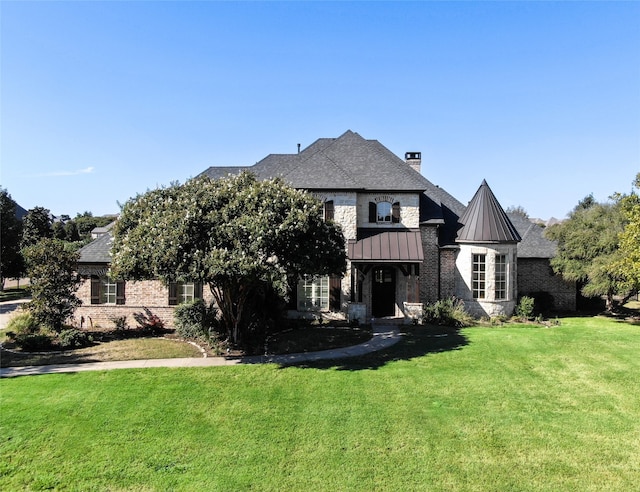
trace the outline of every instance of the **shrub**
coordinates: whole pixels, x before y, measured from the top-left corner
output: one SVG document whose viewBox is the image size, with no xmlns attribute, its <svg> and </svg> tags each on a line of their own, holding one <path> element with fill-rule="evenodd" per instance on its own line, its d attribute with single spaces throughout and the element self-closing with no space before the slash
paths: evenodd
<svg viewBox="0 0 640 492">
<path fill-rule="evenodd" d="M 15 340 L 16 345 L 23 350 L 28 352 L 50 350 L 52 347 L 52 339 L 50 335 L 43 333 L 35 333 L 31 334 L 26 334 L 16 335 Z"/>
<path fill-rule="evenodd" d="M 109 320 L 114 323 L 116 330 L 123 330 L 127 328 L 126 316 L 113 316 L 115 317 L 110 317 Z"/>
<path fill-rule="evenodd" d="M 134 313 L 133 316 L 137 323 L 140 329 L 144 330 L 148 330 L 153 333 L 160 332 L 164 329 L 164 324 L 162 320 L 156 315 L 152 313 L 150 309 L 145 307 L 144 312 Z"/>
<path fill-rule="evenodd" d="M 470 326 L 474 324 L 474 318 L 464 310 L 464 303 L 460 300 L 452 298 L 446 298 L 425 306 L 423 310 L 423 322 L 426 324 L 433 324 L 445 326 L 460 327 Z"/>
<path fill-rule="evenodd" d="M 529 320 L 533 315 L 535 302 L 534 298 L 527 296 L 522 296 L 519 301 L 516 309 L 515 313 L 517 317 L 524 321 Z"/>
<path fill-rule="evenodd" d="M 73 328 L 63 329 L 59 334 L 57 338 L 59 344 L 61 348 L 77 348 L 87 346 L 93 342 L 92 338 L 85 333 Z"/>
<path fill-rule="evenodd" d="M 10 319 L 6 327 L 8 331 L 12 332 L 16 335 L 36 334 L 39 330 L 39 324 L 31 314 L 29 311 L 17 314 Z"/>
<path fill-rule="evenodd" d="M 190 338 L 197 339 L 201 338 L 208 339 L 210 328 L 215 327 L 216 309 L 211 305 L 207 306 L 202 299 L 197 299 L 191 302 L 182 304 L 177 307 L 174 312 L 174 318 L 176 326 L 176 333 L 184 338 Z"/>
</svg>

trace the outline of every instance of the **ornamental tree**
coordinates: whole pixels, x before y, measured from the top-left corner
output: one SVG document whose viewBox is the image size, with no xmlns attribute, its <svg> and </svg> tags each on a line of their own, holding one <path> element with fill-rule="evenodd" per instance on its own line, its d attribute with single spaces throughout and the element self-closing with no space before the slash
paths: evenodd
<svg viewBox="0 0 640 492">
<path fill-rule="evenodd" d="M 284 298 L 291 282 L 302 274 L 323 275 L 344 273 L 346 262 L 345 242 L 339 227 L 332 222 L 323 221 L 320 202 L 308 193 L 291 188 L 279 178 L 261 181 L 251 174 L 246 172 L 239 175 L 216 180 L 204 177 L 193 179 L 184 184 L 150 191 L 130 200 L 123 206 L 120 217 L 114 228 L 111 271 L 112 277 L 130 279 L 161 279 L 165 281 L 194 281 L 208 284 L 220 312 L 221 322 L 232 344 L 242 343 L 252 316 L 251 301 L 268 287 Z"/>
<path fill-rule="evenodd" d="M 80 283 L 80 278 L 76 271 L 79 254 L 66 249 L 63 241 L 49 238 L 45 238 L 23 250 L 27 266 L 27 274 L 30 279 L 30 287 L 33 299 L 28 303 L 28 308 L 36 320 L 58 332 L 63 328 L 63 324 L 81 303 L 75 293 Z"/>
</svg>

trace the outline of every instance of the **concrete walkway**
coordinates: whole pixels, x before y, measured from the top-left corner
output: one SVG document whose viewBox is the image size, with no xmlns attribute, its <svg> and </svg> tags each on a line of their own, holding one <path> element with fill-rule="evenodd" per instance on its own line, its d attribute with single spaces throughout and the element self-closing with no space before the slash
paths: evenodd
<svg viewBox="0 0 640 492">
<path fill-rule="evenodd" d="M 216 357 L 200 358 L 184 358 L 139 360 L 50 365 L 0 368 L 0 377 L 7 377 L 88 371 L 158 367 L 195 367 L 224 366 L 240 364 L 274 363 L 285 365 L 326 360 L 340 359 L 358 356 L 381 350 L 397 343 L 400 339 L 400 333 L 396 326 L 386 324 L 382 325 L 374 324 L 372 339 L 364 343 L 349 347 L 316 352 L 267 356 L 256 356 L 237 358 Z"/>
</svg>

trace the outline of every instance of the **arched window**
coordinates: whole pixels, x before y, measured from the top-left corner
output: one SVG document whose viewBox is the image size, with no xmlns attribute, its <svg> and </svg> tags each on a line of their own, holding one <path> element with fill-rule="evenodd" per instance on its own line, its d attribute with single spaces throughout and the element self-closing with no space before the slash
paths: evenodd
<svg viewBox="0 0 640 492">
<path fill-rule="evenodd" d="M 376 203 L 370 201 L 369 208 L 369 222 L 386 223 L 400 223 L 400 203 L 398 202 L 393 203 L 385 201 L 383 201 Z"/>
</svg>

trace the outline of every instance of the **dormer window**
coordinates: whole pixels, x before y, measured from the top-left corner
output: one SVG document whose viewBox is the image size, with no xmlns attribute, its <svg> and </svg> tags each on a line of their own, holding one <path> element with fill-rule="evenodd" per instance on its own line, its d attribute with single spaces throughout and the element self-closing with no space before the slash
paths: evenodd
<svg viewBox="0 0 640 492">
<path fill-rule="evenodd" d="M 400 223 L 400 203 L 396 202 L 392 203 L 388 201 L 379 201 L 378 203 L 370 202 L 369 207 L 369 221 L 379 223 Z"/>
<path fill-rule="evenodd" d="M 388 202 L 381 202 L 377 204 L 377 222 L 391 222 L 392 214 L 392 204 Z"/>
</svg>

